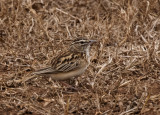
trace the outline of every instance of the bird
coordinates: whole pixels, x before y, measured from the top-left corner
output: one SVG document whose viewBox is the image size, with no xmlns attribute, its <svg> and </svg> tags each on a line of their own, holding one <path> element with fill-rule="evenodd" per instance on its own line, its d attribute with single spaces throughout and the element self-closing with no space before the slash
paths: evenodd
<svg viewBox="0 0 160 115">
<path fill-rule="evenodd" d="M 68 50 L 60 54 L 55 58 L 52 60 L 51 65 L 52 66 L 42 69 L 38 70 L 33 73 L 34 74 L 36 75 L 47 76 L 51 77 L 52 80 L 66 80 L 74 77 L 81 76 L 79 75 L 83 74 L 90 64 L 90 57 L 91 59 L 90 52 L 90 48 L 92 44 L 96 42 L 96 40 L 90 40 L 84 37 L 79 37 L 81 38 L 75 38 L 77 39 L 73 40 L 68 49 Z"/>
</svg>

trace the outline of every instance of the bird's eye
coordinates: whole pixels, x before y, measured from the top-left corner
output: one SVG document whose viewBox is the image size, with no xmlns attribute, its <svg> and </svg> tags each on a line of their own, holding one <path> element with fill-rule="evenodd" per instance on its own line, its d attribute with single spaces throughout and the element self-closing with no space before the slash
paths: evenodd
<svg viewBox="0 0 160 115">
<path fill-rule="evenodd" d="M 82 44 L 84 44 L 84 41 L 79 42 Z"/>
<path fill-rule="evenodd" d="M 85 44 L 87 42 L 84 40 L 82 40 L 78 42 L 81 44 Z"/>
</svg>

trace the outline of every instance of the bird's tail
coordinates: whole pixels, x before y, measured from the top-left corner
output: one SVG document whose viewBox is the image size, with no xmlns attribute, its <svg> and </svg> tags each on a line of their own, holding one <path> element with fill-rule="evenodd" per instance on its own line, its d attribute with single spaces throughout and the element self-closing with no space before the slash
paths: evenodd
<svg viewBox="0 0 160 115">
<path fill-rule="evenodd" d="M 51 74 L 55 72 L 55 70 L 51 67 L 47 68 L 46 68 L 38 70 L 34 72 L 33 73 L 33 74 L 40 75 L 47 74 Z"/>
</svg>

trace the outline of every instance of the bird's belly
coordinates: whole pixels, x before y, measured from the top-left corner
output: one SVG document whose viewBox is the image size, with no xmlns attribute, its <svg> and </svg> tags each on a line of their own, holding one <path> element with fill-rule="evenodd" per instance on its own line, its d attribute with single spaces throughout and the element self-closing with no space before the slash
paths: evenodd
<svg viewBox="0 0 160 115">
<path fill-rule="evenodd" d="M 64 80 L 74 77 L 81 75 L 83 72 L 84 74 L 84 72 L 87 68 L 88 66 L 84 67 L 83 68 L 72 71 L 68 72 L 64 73 L 66 72 L 59 73 L 57 74 L 53 74 L 49 76 L 54 80 Z"/>
</svg>

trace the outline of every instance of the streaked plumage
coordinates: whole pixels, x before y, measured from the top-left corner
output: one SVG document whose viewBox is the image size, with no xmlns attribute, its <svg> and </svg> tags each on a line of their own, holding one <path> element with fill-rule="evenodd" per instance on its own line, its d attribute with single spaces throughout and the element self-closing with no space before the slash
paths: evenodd
<svg viewBox="0 0 160 115">
<path fill-rule="evenodd" d="M 71 45 L 68 51 L 63 53 L 55 58 L 53 62 L 52 61 L 52 66 L 47 68 L 41 69 L 35 72 L 34 73 L 34 74 L 46 76 L 50 76 L 53 80 L 64 80 L 68 79 L 72 77 L 78 76 L 84 72 L 86 70 L 90 63 L 90 58 L 89 51 L 90 45 L 96 40 L 88 40 L 84 38 L 79 38 L 75 40 L 74 40 Z"/>
</svg>

